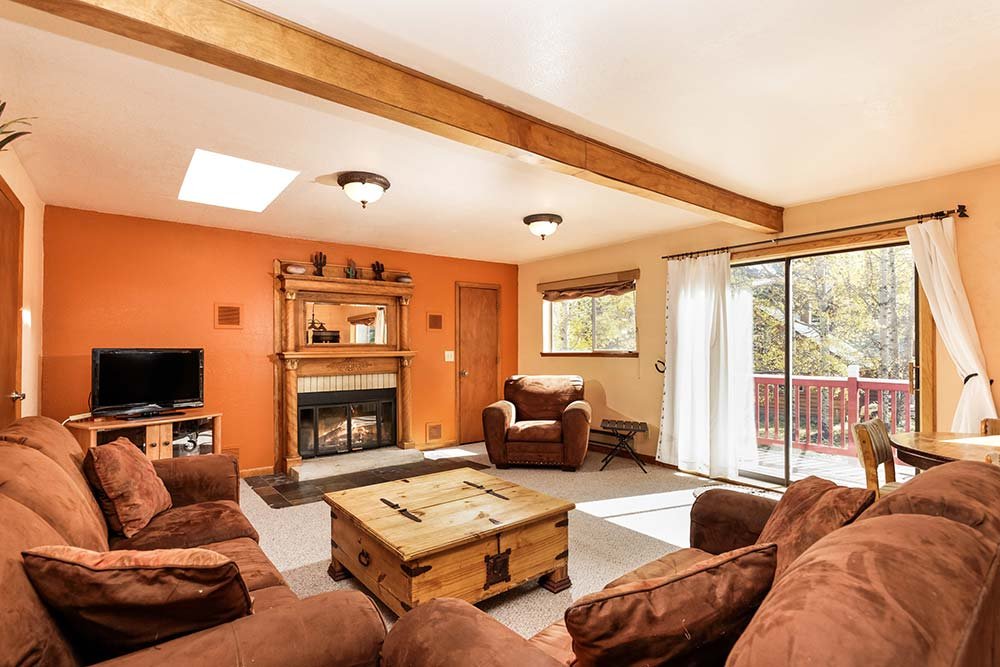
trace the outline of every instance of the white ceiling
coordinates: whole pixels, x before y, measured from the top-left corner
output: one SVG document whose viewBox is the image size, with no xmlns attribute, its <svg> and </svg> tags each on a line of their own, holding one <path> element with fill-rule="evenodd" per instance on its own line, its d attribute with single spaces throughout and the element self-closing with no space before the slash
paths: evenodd
<svg viewBox="0 0 1000 667">
<path fill-rule="evenodd" d="M 0 0 L 0 95 L 9 101 L 7 114 L 37 116 L 31 136 L 17 143 L 16 151 L 46 204 L 282 235 L 485 260 L 520 263 L 707 222 L 698 215 L 464 145 L 392 122 L 249 78 Z M 196 147 L 303 172 L 262 215 L 179 201 L 176 196 Z M 345 170 L 371 170 L 385 175 L 393 185 L 382 199 L 364 211 L 337 188 L 315 183 L 316 177 Z M 557 234 L 543 241 L 531 235 L 520 219 L 527 214 L 552 211 L 566 219 Z"/>
<path fill-rule="evenodd" d="M 1000 3 L 996 0 L 767 0 L 747 3 L 736 0 L 506 0 L 497 3 L 460 0 L 368 0 L 359 3 L 322 0 L 249 0 L 253 4 L 341 40 L 737 192 L 785 206 L 936 176 L 1000 161 Z"/>
<path fill-rule="evenodd" d="M 896 0 L 892 2 L 772 0 L 754 3 L 687 0 L 466 2 L 458 0 L 369 0 L 359 3 L 312 0 L 252 0 L 258 6 L 370 51 L 737 192 L 786 206 L 991 164 L 1000 160 L 1000 4 L 994 0 Z M 38 115 L 33 135 L 16 148 L 44 200 L 53 204 L 284 235 L 518 263 L 705 223 L 699 216 L 469 147 L 321 100 L 273 86 L 0 0 L 0 82 L 12 113 Z M 290 188 L 262 215 L 179 202 L 177 191 L 195 147 L 303 171 Z M 320 175 L 348 169 L 377 170 L 394 183 L 384 199 L 364 212 L 337 190 L 312 182 Z M 557 211 L 567 220 L 557 235 L 543 242 L 529 235 L 519 220 L 525 213 Z"/>
</svg>

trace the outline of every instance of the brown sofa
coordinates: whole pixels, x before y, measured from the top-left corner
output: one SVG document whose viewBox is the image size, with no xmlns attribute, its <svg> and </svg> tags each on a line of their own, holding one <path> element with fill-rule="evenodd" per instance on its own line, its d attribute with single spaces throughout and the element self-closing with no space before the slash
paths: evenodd
<svg viewBox="0 0 1000 667">
<path fill-rule="evenodd" d="M 504 399 L 486 407 L 483 412 L 484 435 L 489 458 L 499 469 L 514 464 L 559 466 L 566 470 L 574 470 L 582 464 L 587 452 L 591 419 L 591 408 L 584 400 L 584 383 L 582 377 L 574 375 L 542 375 L 536 376 L 516 375 L 508 378 L 504 384 Z"/>
<path fill-rule="evenodd" d="M 153 462 L 172 498 L 173 507 L 156 516 L 146 528 L 130 539 L 109 535 L 105 520 L 82 472 L 83 455 L 75 438 L 57 422 L 43 417 L 25 417 L 0 432 L 0 579 L 4 587 L 0 608 L 0 665 L 80 666 L 81 662 L 54 618 L 36 594 L 23 569 L 22 550 L 45 545 L 70 545 L 93 550 L 203 547 L 234 559 L 254 599 L 254 614 L 103 663 L 125 666 L 139 665 L 284 666 L 347 666 L 376 665 L 385 630 L 381 616 L 371 600 L 359 592 L 331 592 L 299 601 L 257 543 L 258 535 L 238 506 L 240 481 L 235 459 L 222 455 L 181 458 Z"/>
<path fill-rule="evenodd" d="M 969 461 L 942 465 L 920 475 L 868 508 L 852 523 L 825 536 L 800 555 L 778 579 L 731 650 L 722 655 L 704 655 L 683 664 L 770 667 L 788 665 L 985 667 L 1000 664 L 1000 466 Z M 394 626 L 383 646 L 383 667 L 443 667 L 472 664 L 482 667 L 556 667 L 574 664 L 573 642 L 561 620 L 528 641 L 471 605 L 452 599 L 439 599 L 419 607 L 403 616 Z M 727 490 L 709 490 L 698 497 L 692 509 L 691 548 L 673 552 L 609 583 L 608 587 L 636 580 L 669 575 L 710 556 L 754 543 L 775 506 L 775 501 Z"/>
</svg>

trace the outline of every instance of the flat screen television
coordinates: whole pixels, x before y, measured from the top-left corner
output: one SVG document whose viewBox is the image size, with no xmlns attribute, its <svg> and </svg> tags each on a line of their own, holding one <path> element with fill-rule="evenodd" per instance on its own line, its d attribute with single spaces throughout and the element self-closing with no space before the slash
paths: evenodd
<svg viewBox="0 0 1000 667">
<path fill-rule="evenodd" d="M 142 349 L 96 348 L 92 350 L 92 379 L 91 412 L 96 415 L 130 415 L 159 413 L 180 408 L 204 407 L 203 371 L 204 367 L 204 350 L 199 348 L 181 349 Z"/>
</svg>

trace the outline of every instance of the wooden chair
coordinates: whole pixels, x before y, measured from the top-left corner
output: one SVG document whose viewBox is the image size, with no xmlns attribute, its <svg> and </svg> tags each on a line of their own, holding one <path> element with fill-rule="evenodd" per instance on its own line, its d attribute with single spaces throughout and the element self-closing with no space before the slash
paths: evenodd
<svg viewBox="0 0 1000 667">
<path fill-rule="evenodd" d="M 981 421 L 981 434 L 985 436 L 994 435 L 1000 435 L 1000 419 L 986 418 Z"/>
<path fill-rule="evenodd" d="M 865 469 L 867 488 L 875 491 L 877 499 L 893 491 L 902 484 L 896 482 L 893 452 L 886 424 L 877 418 L 869 421 L 853 425 L 858 452 L 858 456 Z M 878 467 L 884 464 L 885 470 L 885 484 L 879 484 Z"/>
</svg>

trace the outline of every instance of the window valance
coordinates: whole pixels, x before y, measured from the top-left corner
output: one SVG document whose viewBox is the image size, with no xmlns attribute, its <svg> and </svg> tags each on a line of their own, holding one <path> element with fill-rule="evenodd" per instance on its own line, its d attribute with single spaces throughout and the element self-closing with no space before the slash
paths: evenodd
<svg viewBox="0 0 1000 667">
<path fill-rule="evenodd" d="M 562 301 L 587 297 L 599 297 L 625 294 L 635 290 L 640 271 L 637 269 L 632 270 L 537 284 L 538 291 L 543 294 L 543 299 L 547 301 Z"/>
</svg>

